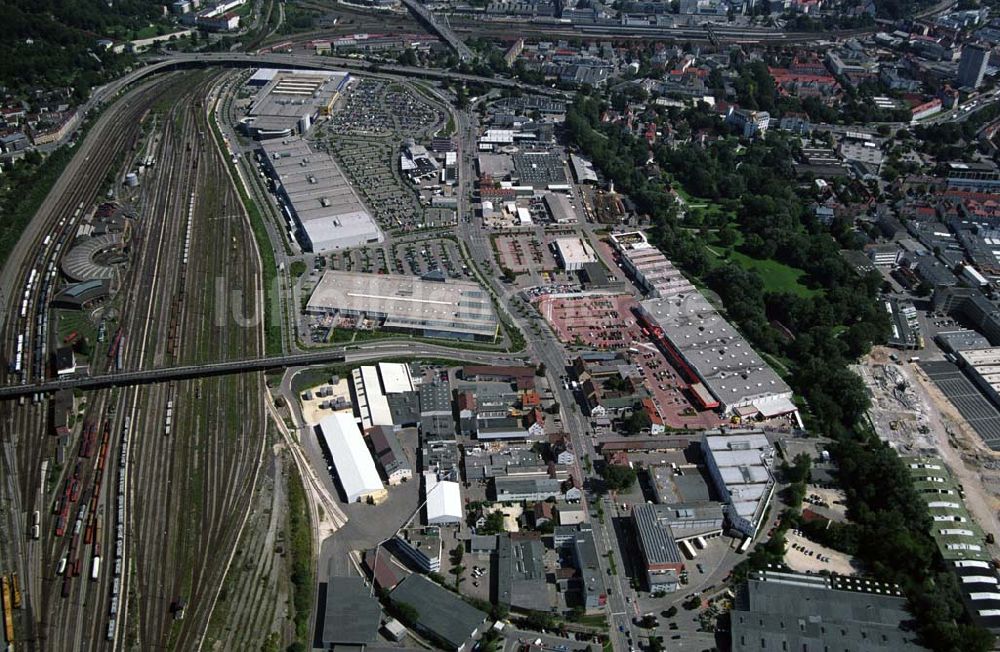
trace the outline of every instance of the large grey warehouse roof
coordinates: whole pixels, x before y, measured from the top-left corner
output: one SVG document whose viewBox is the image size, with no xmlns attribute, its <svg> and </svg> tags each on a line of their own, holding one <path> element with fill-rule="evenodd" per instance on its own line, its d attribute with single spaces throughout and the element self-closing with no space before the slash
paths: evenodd
<svg viewBox="0 0 1000 652">
<path fill-rule="evenodd" d="M 487 614 L 473 607 L 457 596 L 421 575 L 413 574 L 404 579 L 392 592 L 390 596 L 393 603 L 402 603 L 409 604 L 417 610 L 419 627 L 432 633 L 437 637 L 457 649 L 487 619 Z"/>
<path fill-rule="evenodd" d="M 370 596 L 370 590 L 359 576 L 345 576 L 343 577 L 331 577 L 327 585 L 323 618 L 323 642 L 327 645 L 361 645 L 376 641 L 381 618 L 381 609 L 378 602 Z"/>
<path fill-rule="evenodd" d="M 748 404 L 757 399 L 791 393 L 790 388 L 761 358 L 737 330 L 697 291 L 664 299 L 652 299 L 642 302 L 642 308 L 662 329 L 672 345 L 695 371 L 712 394 L 727 406 Z"/>
<path fill-rule="evenodd" d="M 824 577 L 767 572 L 753 576 L 739 592 L 732 613 L 732 648 L 734 652 L 769 650 L 823 650 L 831 641 L 836 641 L 836 648 L 860 652 L 892 652 L 925 649 L 916 644 L 914 632 L 901 630 L 900 623 L 913 619 L 906 608 L 906 601 L 903 597 L 836 588 L 832 579 Z"/>
<path fill-rule="evenodd" d="M 258 94 L 249 112 L 250 116 L 270 118 L 274 123 L 283 120 L 290 126 L 294 126 L 296 121 L 305 114 L 312 115 L 329 107 L 350 78 L 349 73 L 338 71 L 298 71 L 285 70 L 276 72 L 271 80 Z"/>
<path fill-rule="evenodd" d="M 351 314 L 361 314 L 384 319 L 384 327 L 411 330 L 427 330 L 484 337 L 494 337 L 498 325 L 489 297 L 479 285 L 471 282 L 450 280 L 442 282 L 428 281 L 415 277 L 396 275 L 380 275 L 331 270 L 324 273 L 307 304 L 307 311 L 315 313 L 328 313 L 339 311 Z"/>
<path fill-rule="evenodd" d="M 290 205 L 296 220 L 307 236 L 314 251 L 320 251 L 361 245 L 370 242 L 381 242 L 385 237 L 356 194 L 333 158 L 328 154 L 312 151 L 306 142 L 297 137 L 281 140 L 263 141 L 262 146 L 271 172 Z"/>
</svg>

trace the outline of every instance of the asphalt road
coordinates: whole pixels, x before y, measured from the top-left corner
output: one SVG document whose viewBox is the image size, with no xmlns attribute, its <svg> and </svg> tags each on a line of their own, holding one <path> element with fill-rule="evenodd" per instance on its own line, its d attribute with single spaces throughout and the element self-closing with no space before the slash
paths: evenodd
<svg viewBox="0 0 1000 652">
<path fill-rule="evenodd" d="M 597 457 L 590 435 L 589 422 L 579 408 L 572 391 L 564 387 L 562 379 L 569 364 L 569 359 L 564 348 L 546 325 L 542 325 L 539 336 L 531 335 L 532 320 L 519 318 L 513 304 L 516 295 L 514 291 L 497 280 L 489 238 L 480 218 L 473 216 L 467 202 L 472 190 L 472 162 L 476 149 L 477 117 L 472 111 L 452 111 L 455 120 L 461 190 L 459 194 L 459 239 L 467 244 L 471 259 L 481 264 L 480 269 L 496 295 L 501 308 L 525 332 L 530 359 L 545 365 L 547 381 L 559 406 L 564 431 L 570 434 L 576 456 L 575 476 L 588 482 L 581 460 L 585 454 L 593 460 Z M 624 571 L 625 567 L 610 517 L 611 511 L 605 506 L 607 517 L 602 525 L 592 514 L 595 531 L 595 541 L 601 566 L 601 575 L 606 585 L 614 649 L 618 652 L 630 650 L 629 636 L 635 642 L 631 618 L 635 613 L 635 597 Z M 613 576 L 609 574 L 608 554 L 612 555 L 620 572 Z M 583 503 L 587 506 L 588 499 L 585 491 Z"/>
</svg>

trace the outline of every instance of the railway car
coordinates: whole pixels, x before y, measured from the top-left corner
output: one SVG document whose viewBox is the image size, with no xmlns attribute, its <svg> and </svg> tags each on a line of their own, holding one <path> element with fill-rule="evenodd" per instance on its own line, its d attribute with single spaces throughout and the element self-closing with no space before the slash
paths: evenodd
<svg viewBox="0 0 1000 652">
<path fill-rule="evenodd" d="M 92 563 L 91 576 L 91 580 L 94 581 L 98 580 L 100 574 L 100 570 L 101 558 L 98 556 L 94 556 Z"/>
<path fill-rule="evenodd" d="M 0 587 L 2 587 L 2 603 L 4 623 L 4 630 L 6 639 L 9 644 L 13 644 L 14 640 L 12 604 L 10 584 L 7 576 L 5 575 L 0 578 Z"/>
<path fill-rule="evenodd" d="M 67 563 L 67 559 L 64 555 L 59 561 L 57 565 L 56 574 L 61 576 L 65 572 Z"/>
<path fill-rule="evenodd" d="M 122 330 L 120 327 L 116 332 L 112 340 L 112 342 L 107 355 L 108 359 L 114 359 L 114 358 L 121 343 L 122 334 Z"/>
<path fill-rule="evenodd" d="M 70 574 L 66 574 L 64 577 L 62 586 L 61 595 L 64 599 L 65 598 L 69 597 L 70 591 Z"/>
<path fill-rule="evenodd" d="M 16 609 L 20 609 L 22 605 L 22 596 L 18 574 L 13 572 L 11 581 L 12 587 L 12 597 L 13 607 Z"/>
</svg>

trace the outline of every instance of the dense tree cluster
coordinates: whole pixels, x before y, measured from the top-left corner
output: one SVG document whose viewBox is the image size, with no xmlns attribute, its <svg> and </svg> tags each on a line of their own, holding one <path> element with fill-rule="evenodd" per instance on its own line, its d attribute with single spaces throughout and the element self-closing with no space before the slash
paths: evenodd
<svg viewBox="0 0 1000 652">
<path fill-rule="evenodd" d="M 133 61 L 130 55 L 117 55 L 97 47 L 97 40 L 104 38 L 124 40 L 133 37 L 134 33 L 162 17 L 163 3 L 152 0 L 117 0 L 110 4 L 102 0 L 11 0 L 4 3 L 4 19 L 0 25 L 0 77 L 9 90 L 16 92 L 42 87 L 73 87 L 79 99 L 86 97 L 91 87 L 113 77 Z"/>
<path fill-rule="evenodd" d="M 601 475 L 607 489 L 615 491 L 624 491 L 629 489 L 635 482 L 637 476 L 635 470 L 626 465 L 606 464 L 601 468 Z"/>
</svg>

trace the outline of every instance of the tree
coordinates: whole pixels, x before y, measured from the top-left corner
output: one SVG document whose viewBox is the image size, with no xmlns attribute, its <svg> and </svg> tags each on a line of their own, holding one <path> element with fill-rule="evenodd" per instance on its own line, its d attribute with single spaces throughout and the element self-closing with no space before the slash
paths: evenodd
<svg viewBox="0 0 1000 652">
<path fill-rule="evenodd" d="M 400 65 L 409 66 L 417 66 L 419 62 L 416 53 L 413 48 L 406 48 L 399 56 L 397 60 Z"/>
<path fill-rule="evenodd" d="M 616 491 L 623 491 L 628 489 L 636 482 L 636 473 L 634 469 L 626 465 L 605 464 L 601 470 L 602 477 L 608 489 Z"/>
<path fill-rule="evenodd" d="M 671 606 L 666 610 L 661 612 L 661 616 L 665 618 L 673 618 L 678 612 L 677 606 Z"/>
<path fill-rule="evenodd" d="M 805 453 L 799 453 L 793 460 L 792 466 L 785 463 L 781 466 L 788 483 L 807 483 L 810 479 L 811 459 L 809 455 Z"/>
<path fill-rule="evenodd" d="M 479 529 L 478 534 L 489 535 L 499 534 L 505 532 L 504 523 L 504 516 L 502 512 L 498 511 L 494 511 L 487 515 L 485 525 Z"/>
<path fill-rule="evenodd" d="M 546 367 L 543 363 L 539 363 L 535 371 L 535 375 L 541 377 L 545 376 L 546 372 Z"/>
<path fill-rule="evenodd" d="M 419 612 L 416 607 L 408 603 L 400 602 L 394 604 L 394 609 L 396 617 L 405 625 L 408 627 L 413 627 L 417 622 L 419 618 Z"/>
<path fill-rule="evenodd" d="M 629 416 L 622 420 L 622 428 L 625 434 L 631 436 L 637 435 L 641 432 L 650 428 L 652 423 L 651 419 L 648 413 L 640 407 L 639 409 L 634 409 Z"/>
<path fill-rule="evenodd" d="M 529 629 L 538 631 L 545 630 L 554 630 L 557 626 L 556 620 L 552 614 L 534 610 L 530 610 L 523 619 L 523 625 Z"/>
</svg>

